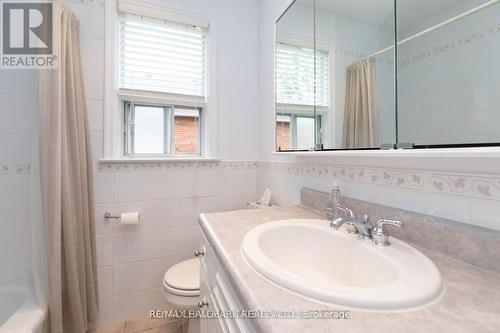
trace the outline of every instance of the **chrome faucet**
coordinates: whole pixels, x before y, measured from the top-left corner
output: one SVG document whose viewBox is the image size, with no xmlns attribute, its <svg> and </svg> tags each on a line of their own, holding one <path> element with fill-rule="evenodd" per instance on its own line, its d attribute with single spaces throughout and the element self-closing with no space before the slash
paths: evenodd
<svg viewBox="0 0 500 333">
<path fill-rule="evenodd" d="M 372 231 L 372 239 L 375 244 L 381 246 L 386 246 L 390 245 L 389 238 L 390 234 L 389 233 L 385 227 L 386 225 L 390 225 L 398 227 L 400 227 L 404 226 L 404 222 L 397 220 L 395 220 L 379 219 L 375 225 L 375 227 Z"/>
<path fill-rule="evenodd" d="M 347 232 L 353 234 L 359 234 L 360 238 L 371 240 L 372 238 L 372 233 L 373 227 L 369 221 L 369 217 L 366 215 L 363 216 L 362 220 L 357 219 L 352 213 L 349 218 L 345 219 L 341 218 L 337 218 L 330 223 L 330 226 L 337 230 L 345 223 L 349 223 L 346 229 Z M 350 213 L 353 211 L 347 208 Z"/>
<path fill-rule="evenodd" d="M 369 220 L 369 216 L 365 214 L 361 220 L 357 219 L 353 211 L 347 207 L 340 204 L 338 198 L 340 194 L 340 190 L 338 188 L 334 188 L 326 205 L 326 213 L 332 220 L 329 225 L 337 231 L 342 225 L 346 224 L 346 231 L 351 234 L 359 234 L 360 238 L 373 241 L 374 244 L 380 246 L 386 246 L 390 245 L 389 238 L 390 235 L 385 226 L 390 225 L 398 227 L 401 227 L 405 224 L 401 221 L 395 220 L 380 219 L 373 226 Z M 345 215 L 345 217 L 338 217 L 338 211 L 342 211 Z"/>
<path fill-rule="evenodd" d="M 326 205 L 326 213 L 328 217 L 332 220 L 330 226 L 337 229 L 346 222 L 346 232 L 353 234 L 357 234 L 358 230 L 354 227 L 354 223 L 356 219 L 354 212 L 350 209 L 344 206 L 339 203 L 340 190 L 338 187 L 334 187 L 331 192 L 329 199 Z M 342 211 L 345 215 L 345 217 L 339 217 L 339 211 Z"/>
</svg>

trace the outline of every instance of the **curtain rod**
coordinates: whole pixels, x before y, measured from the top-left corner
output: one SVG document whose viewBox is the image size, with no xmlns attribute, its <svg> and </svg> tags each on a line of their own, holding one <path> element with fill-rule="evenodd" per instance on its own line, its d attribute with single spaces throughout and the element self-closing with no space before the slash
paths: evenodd
<svg viewBox="0 0 500 333">
<path fill-rule="evenodd" d="M 456 21 L 460 20 L 475 13 L 483 10 L 499 2 L 500 0 L 492 0 L 488 2 L 478 6 L 461 14 L 430 27 L 402 40 L 397 43 L 399 45 L 403 44 L 414 39 L 441 28 Z M 356 61 L 365 60 L 377 56 L 394 48 L 394 45 L 391 45 L 368 56 L 362 58 Z"/>
</svg>

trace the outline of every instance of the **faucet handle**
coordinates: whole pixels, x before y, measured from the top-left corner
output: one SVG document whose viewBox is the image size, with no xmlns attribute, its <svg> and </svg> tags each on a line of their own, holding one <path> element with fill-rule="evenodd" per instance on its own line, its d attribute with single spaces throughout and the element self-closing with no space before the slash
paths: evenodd
<svg viewBox="0 0 500 333">
<path fill-rule="evenodd" d="M 389 238 L 390 235 L 386 227 L 386 225 L 387 225 L 399 227 L 405 226 L 403 222 L 399 220 L 397 220 L 380 219 L 376 223 L 374 228 L 372 232 L 373 242 L 377 245 L 382 246 L 386 246 L 390 245 Z"/>
</svg>

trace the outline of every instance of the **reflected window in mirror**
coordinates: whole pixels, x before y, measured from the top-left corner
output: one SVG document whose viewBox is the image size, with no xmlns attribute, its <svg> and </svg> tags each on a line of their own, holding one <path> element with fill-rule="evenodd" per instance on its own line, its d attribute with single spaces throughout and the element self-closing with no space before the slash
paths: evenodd
<svg viewBox="0 0 500 333">
<path fill-rule="evenodd" d="M 290 43 L 278 42 L 276 46 L 276 143 L 276 150 L 309 150 L 314 147 L 317 142 L 321 142 L 322 125 L 322 118 L 328 114 L 329 106 L 329 52 Z"/>
<path fill-rule="evenodd" d="M 317 150 L 342 149 L 379 149 L 382 143 L 395 143 L 394 44 L 394 9 L 392 1 L 384 3 L 369 1 L 338 2 L 327 0 L 296 0 L 285 12 L 276 23 L 276 145 L 276 150 L 304 150 L 313 147 Z M 296 127 L 308 132 L 304 135 L 315 137 L 312 147 L 298 147 L 299 140 L 294 140 L 294 115 L 311 118 L 314 125 L 311 130 L 309 126 Z M 299 73 L 286 72 L 290 63 L 290 53 L 303 51 L 303 60 L 309 67 L 304 66 L 302 70 L 307 74 L 306 78 Z M 278 116 L 289 116 L 290 123 L 284 124 Z M 286 141 L 283 135 L 288 127 L 291 139 Z M 293 95 L 295 100 L 289 101 Z"/>
</svg>

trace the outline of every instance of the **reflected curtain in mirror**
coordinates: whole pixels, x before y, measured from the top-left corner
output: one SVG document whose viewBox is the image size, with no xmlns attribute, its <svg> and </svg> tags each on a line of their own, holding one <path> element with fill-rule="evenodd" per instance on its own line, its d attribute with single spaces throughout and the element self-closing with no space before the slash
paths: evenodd
<svg viewBox="0 0 500 333">
<path fill-rule="evenodd" d="M 378 95 L 377 90 L 376 67 L 376 62 L 374 58 L 370 58 L 351 64 L 346 71 L 346 89 L 345 110 L 343 130 L 343 148 L 347 149 L 358 148 L 367 148 L 379 146 L 378 137 L 378 128 L 377 101 Z"/>
</svg>

